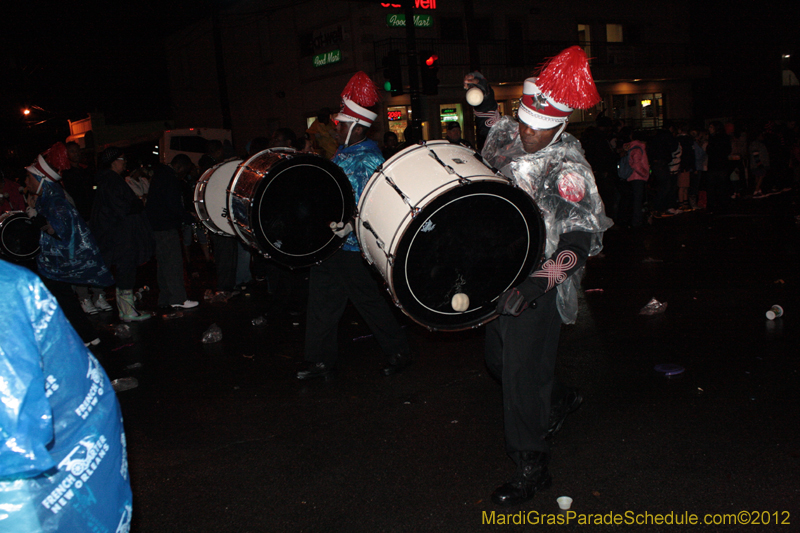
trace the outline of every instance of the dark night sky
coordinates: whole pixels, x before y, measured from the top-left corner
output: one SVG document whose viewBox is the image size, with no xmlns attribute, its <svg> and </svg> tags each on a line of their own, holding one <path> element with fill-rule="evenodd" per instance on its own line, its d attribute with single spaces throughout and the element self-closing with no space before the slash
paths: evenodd
<svg viewBox="0 0 800 533">
<path fill-rule="evenodd" d="M 163 48 L 164 35 L 209 15 L 212 3 L 225 6 L 236 0 L 156 0 L 116 1 L 74 0 L 70 2 L 48 0 L 12 1 L 4 3 L 0 26 L 0 113 L 1 137 L 9 138 L 20 124 L 20 109 L 24 106 L 36 105 L 48 111 L 43 117 L 66 125 L 66 119 L 83 119 L 89 111 L 102 111 L 109 122 L 152 120 L 170 116 L 167 77 Z M 720 70 L 720 75 L 735 74 L 742 66 L 741 57 L 759 63 L 758 45 L 765 44 L 775 46 L 778 41 L 787 40 L 797 43 L 797 8 L 787 11 L 765 2 L 754 11 L 752 2 L 704 0 L 692 6 L 687 16 L 691 19 L 696 48 L 706 61 L 731 66 Z M 657 10 L 658 2 L 643 0 L 651 8 Z M 710 86 L 708 96 L 710 101 L 715 89 Z M 484 0 L 474 0 L 477 8 Z"/>
<path fill-rule="evenodd" d="M 3 52 L 0 62 L 0 119 L 7 123 L 18 119 L 20 107 L 36 105 L 47 111 L 42 117 L 57 120 L 85 118 L 87 111 L 102 110 L 110 121 L 146 120 L 168 116 L 167 74 L 163 54 L 163 37 L 170 32 L 205 15 L 208 11 L 207 2 L 182 0 L 142 0 L 134 2 L 101 2 L 80 0 L 68 2 L 34 0 L 29 2 L 6 2 L 0 27 L 0 42 Z"/>
</svg>

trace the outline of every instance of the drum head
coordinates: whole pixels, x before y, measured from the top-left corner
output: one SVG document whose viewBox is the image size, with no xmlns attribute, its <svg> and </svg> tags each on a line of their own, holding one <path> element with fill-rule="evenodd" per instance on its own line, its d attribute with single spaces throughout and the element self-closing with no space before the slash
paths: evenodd
<svg viewBox="0 0 800 533">
<path fill-rule="evenodd" d="M 330 256 L 344 244 L 345 238 L 335 237 L 330 228 L 330 223 L 348 220 L 354 216 L 356 205 L 352 187 L 344 171 L 333 162 L 312 154 L 298 154 L 280 160 L 272 166 L 256 188 L 252 205 L 252 223 L 255 238 L 262 252 L 278 262 L 292 268 L 309 266 L 320 262 Z"/>
<path fill-rule="evenodd" d="M 32 220 L 24 212 L 8 212 L 0 215 L 0 255 L 10 261 L 27 261 L 33 259 L 40 251 L 39 241 L 40 237 L 40 230 L 34 225 Z"/>
<path fill-rule="evenodd" d="M 455 331 L 479 326 L 496 316 L 496 300 L 503 292 L 525 279 L 541 260 L 545 243 L 544 223 L 538 209 L 532 199 L 522 190 L 504 183 L 491 181 L 471 183 L 451 190 L 438 197 L 422 210 L 405 231 L 395 253 L 391 282 L 396 298 L 408 316 L 430 329 Z M 455 293 L 465 293 L 470 301 L 466 311 L 456 312 L 451 303 Z"/>
</svg>

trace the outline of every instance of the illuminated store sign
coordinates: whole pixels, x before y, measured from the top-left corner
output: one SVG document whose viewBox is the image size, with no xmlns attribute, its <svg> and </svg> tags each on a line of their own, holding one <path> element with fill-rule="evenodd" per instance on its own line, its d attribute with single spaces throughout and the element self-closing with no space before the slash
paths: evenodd
<svg viewBox="0 0 800 533">
<path fill-rule="evenodd" d="M 414 9 L 436 9 L 436 0 L 415 0 Z M 399 4 L 385 3 L 381 3 L 382 7 L 400 8 L 403 6 Z"/>
<path fill-rule="evenodd" d="M 392 14 L 387 16 L 387 26 L 392 27 L 405 27 L 406 23 L 405 14 Z M 433 17 L 430 15 L 414 15 L 414 27 L 432 27 L 433 23 Z"/>
<path fill-rule="evenodd" d="M 341 50 L 337 49 L 329 52 L 316 55 L 313 59 L 313 67 L 319 67 L 340 62 L 342 59 L 342 55 Z"/>
</svg>

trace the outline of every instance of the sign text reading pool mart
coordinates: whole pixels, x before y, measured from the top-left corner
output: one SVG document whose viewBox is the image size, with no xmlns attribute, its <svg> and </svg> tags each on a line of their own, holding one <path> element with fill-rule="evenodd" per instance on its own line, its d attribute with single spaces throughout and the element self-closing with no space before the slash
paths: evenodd
<svg viewBox="0 0 800 533">
<path fill-rule="evenodd" d="M 416 9 L 436 9 L 436 0 L 415 0 L 414 7 Z M 381 2 L 381 7 L 391 7 L 397 9 L 403 6 L 399 4 L 385 3 Z"/>
</svg>

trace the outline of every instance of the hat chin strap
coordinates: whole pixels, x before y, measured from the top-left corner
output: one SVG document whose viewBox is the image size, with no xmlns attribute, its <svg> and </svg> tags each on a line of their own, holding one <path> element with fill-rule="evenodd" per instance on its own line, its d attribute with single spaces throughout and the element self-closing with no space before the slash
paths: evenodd
<svg viewBox="0 0 800 533">
<path fill-rule="evenodd" d="M 350 122 L 350 126 L 346 139 L 344 143 L 344 147 L 348 147 L 349 146 L 349 142 L 353 129 L 356 124 L 356 122 Z"/>
<path fill-rule="evenodd" d="M 561 125 L 559 131 L 553 137 L 547 146 L 543 148 L 547 148 L 553 144 L 558 140 L 565 129 L 568 121 L 564 121 Z"/>
</svg>

